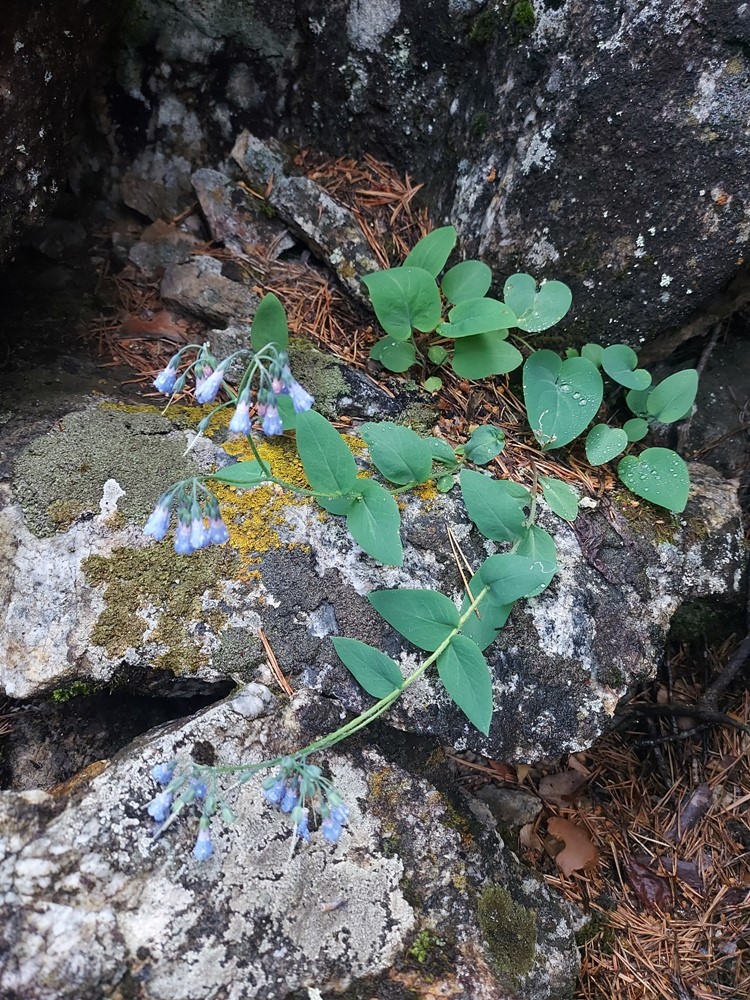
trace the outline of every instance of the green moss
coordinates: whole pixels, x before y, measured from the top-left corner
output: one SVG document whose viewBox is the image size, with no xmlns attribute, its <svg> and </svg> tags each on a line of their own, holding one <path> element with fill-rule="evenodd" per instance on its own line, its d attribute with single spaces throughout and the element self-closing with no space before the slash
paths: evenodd
<svg viewBox="0 0 750 1000">
<path fill-rule="evenodd" d="M 529 35 L 534 26 L 535 22 L 535 14 L 533 6 L 530 0 L 518 0 L 518 2 L 514 3 L 510 11 L 509 20 L 511 26 L 515 31 L 517 35 Z"/>
<path fill-rule="evenodd" d="M 23 509 L 29 529 L 39 536 L 46 537 L 66 529 L 84 514 L 100 514 L 100 503 L 105 482 L 114 478 L 126 492 L 118 501 L 118 511 L 128 519 L 143 521 L 151 510 L 159 492 L 159 484 L 172 482 L 194 473 L 194 468 L 184 456 L 184 441 L 180 435 L 170 435 L 173 426 L 155 406 L 126 411 L 103 406 L 67 414 L 53 429 L 31 442 L 18 456 L 14 484 L 16 498 Z M 153 471 L 158 469 L 158 481 Z"/>
<path fill-rule="evenodd" d="M 352 390 L 343 373 L 344 367 L 343 363 L 334 358 L 319 351 L 307 341 L 295 338 L 292 342 L 290 353 L 291 365 L 297 379 L 316 398 L 315 409 L 329 420 L 338 418 L 338 400 L 343 396 L 351 396 Z"/>
<path fill-rule="evenodd" d="M 472 117 L 470 125 L 470 134 L 472 138 L 479 139 L 486 133 L 489 122 L 489 118 L 487 112 L 477 112 Z"/>
<path fill-rule="evenodd" d="M 680 527 L 679 518 L 663 508 L 657 506 L 637 496 L 623 486 L 617 488 L 611 493 L 611 497 L 617 508 L 632 528 L 635 534 L 652 541 L 657 544 L 665 543 L 674 543 L 675 537 Z"/>
<path fill-rule="evenodd" d="M 575 935 L 576 944 L 582 949 L 590 942 L 596 941 L 596 951 L 605 954 L 611 954 L 615 939 L 615 933 L 611 925 L 607 914 L 594 911 L 590 915 L 589 920 Z"/>
<path fill-rule="evenodd" d="M 65 703 L 75 698 L 88 696 L 96 693 L 101 690 L 101 686 L 96 684 L 76 680 L 64 687 L 53 690 L 51 697 L 51 701 L 57 703 Z"/>
<path fill-rule="evenodd" d="M 521 977 L 530 971 L 534 963 L 537 927 L 536 912 L 516 903 L 506 889 L 499 886 L 488 886 L 482 892 L 478 901 L 477 914 L 479 924 L 492 958 L 499 971 L 514 977 Z"/>
<path fill-rule="evenodd" d="M 423 929 L 417 935 L 414 941 L 408 951 L 409 956 L 420 964 L 424 964 L 430 957 L 434 948 L 441 948 L 446 944 L 444 940 L 436 935 L 428 929 Z"/>
<path fill-rule="evenodd" d="M 128 647 L 142 645 L 148 624 L 143 612 L 156 619 L 156 625 L 147 640 L 165 646 L 165 651 L 155 662 L 155 667 L 181 674 L 193 672 L 209 660 L 200 642 L 201 631 L 206 623 L 217 632 L 225 618 L 216 610 L 208 614 L 201 609 L 205 593 L 219 597 L 218 581 L 232 576 L 235 562 L 224 549 L 208 548 L 197 557 L 176 555 L 169 539 L 137 550 L 121 548 L 108 557 L 94 555 L 83 561 L 82 567 L 89 583 L 106 586 L 104 597 L 106 605 L 92 631 L 92 642 L 105 648 L 111 656 L 122 655 Z"/>
<path fill-rule="evenodd" d="M 499 22 L 499 18 L 497 12 L 491 8 L 480 12 L 472 21 L 469 32 L 469 37 L 472 42 L 481 44 L 485 44 L 492 39 L 497 29 Z"/>
</svg>

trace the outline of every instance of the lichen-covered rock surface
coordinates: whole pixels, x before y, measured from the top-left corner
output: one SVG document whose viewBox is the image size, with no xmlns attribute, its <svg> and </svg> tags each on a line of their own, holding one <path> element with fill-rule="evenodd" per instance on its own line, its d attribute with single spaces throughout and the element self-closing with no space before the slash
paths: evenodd
<svg viewBox="0 0 750 1000">
<path fill-rule="evenodd" d="M 330 776 L 352 813 L 339 843 L 330 845 L 315 831 L 310 845 L 294 844 L 288 819 L 265 804 L 257 780 L 229 793 L 237 819 L 229 828 L 216 823 L 212 833 L 214 856 L 203 863 L 191 857 L 198 821 L 189 809 L 155 842 L 145 807 L 158 788 L 149 776 L 153 765 L 175 757 L 210 759 L 218 765 L 257 761 L 282 753 L 336 725 L 338 713 L 329 701 L 302 694 L 289 707 L 276 706 L 271 717 L 248 721 L 231 699 L 182 724 L 175 724 L 133 745 L 99 774 L 66 794 L 0 792 L 0 993 L 16 1000 L 98 1000 L 103 996 L 138 996 L 146 1000 L 205 1000 L 220 996 L 240 1000 L 288 1000 L 300 996 L 334 997 L 351 988 L 353 996 L 459 996 L 468 1000 L 554 1000 L 571 992 L 577 967 L 572 915 L 538 880 L 520 870 L 491 831 L 462 819 L 438 790 L 365 743 L 325 757 Z"/>
<path fill-rule="evenodd" d="M 33 4 L 12 3 L 4 5 L 0 36 L 0 264 L 9 258 L 25 229 L 40 223 L 46 206 L 64 186 L 71 142 L 81 129 L 84 98 L 97 69 L 101 66 L 107 39 L 112 37 L 118 5 L 110 1 L 73 0 L 64 4 L 41 0 Z"/>
<path fill-rule="evenodd" d="M 136 0 L 129 17 L 118 79 L 126 98 L 117 106 L 123 135 L 130 133 L 121 109 L 130 108 L 140 131 L 132 135 L 131 151 L 146 134 L 152 147 L 138 154 L 142 177 L 181 178 L 188 197 L 190 165 L 212 166 L 243 128 L 340 153 L 373 152 L 428 186 L 431 211 L 460 227 L 466 251 L 481 255 L 501 280 L 516 269 L 568 281 L 574 292 L 567 336 L 581 340 L 639 341 L 681 324 L 728 282 L 747 256 L 749 190 L 746 182 L 750 7 L 725 0 L 629 0 L 616 6 L 606 0 L 509 0 L 503 4 L 449 0 L 331 0 L 322 11 L 292 0 L 236 8 L 219 0 Z"/>
<path fill-rule="evenodd" d="M 258 633 L 262 627 L 283 669 L 293 682 L 335 696 L 350 710 L 361 710 L 368 700 L 336 657 L 330 636 L 343 635 L 364 640 L 396 657 L 405 673 L 417 665 L 420 655 L 385 624 L 366 599 L 369 591 L 395 587 L 433 587 L 460 603 L 462 585 L 446 535 L 449 525 L 474 567 L 494 548 L 471 530 L 457 492 L 442 496 L 427 488 L 401 499 L 405 559 L 401 569 L 377 565 L 350 539 L 342 520 L 268 483 L 244 493 L 217 483 L 216 490 L 230 533 L 229 544 L 184 557 L 174 553 L 171 535 L 158 544 L 142 536 L 141 526 L 160 493 L 176 480 L 252 455 L 245 439 L 207 440 L 183 455 L 202 409 L 177 407 L 170 418 L 151 405 L 117 405 L 86 394 L 64 400 L 69 412 L 7 422 L 0 445 L 8 461 L 1 516 L 3 628 L 0 632 L 0 688 L 11 697 L 26 698 L 76 682 L 115 682 L 142 691 L 168 691 L 172 685 L 210 686 L 232 676 L 252 680 L 268 659 Z M 685 600 L 730 604 L 739 597 L 745 554 L 735 487 L 707 468 L 695 466 L 688 510 L 679 519 L 624 494 L 582 512 L 573 527 L 542 510 L 541 523 L 555 535 L 560 569 L 550 588 L 537 598 L 519 603 L 487 656 L 493 673 L 495 717 L 488 739 L 470 726 L 430 673 L 410 688 L 389 717 L 393 725 L 506 760 L 533 760 L 589 746 L 600 733 L 632 680 L 654 674 L 674 613 Z M 292 441 L 261 438 L 261 452 L 280 478 L 307 485 Z M 363 455 L 363 443 L 352 434 L 347 439 L 355 455 Z"/>
</svg>

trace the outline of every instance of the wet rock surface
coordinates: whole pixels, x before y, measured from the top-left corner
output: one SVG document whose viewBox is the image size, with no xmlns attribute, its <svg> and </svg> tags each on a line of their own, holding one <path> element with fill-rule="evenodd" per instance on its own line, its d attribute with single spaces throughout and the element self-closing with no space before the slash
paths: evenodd
<svg viewBox="0 0 750 1000">
<path fill-rule="evenodd" d="M 435 787 L 366 744 L 327 756 L 330 777 L 351 809 L 349 824 L 337 845 L 329 845 L 316 832 L 310 845 L 290 851 L 292 834 L 285 817 L 265 805 L 257 782 L 243 785 L 231 796 L 237 822 L 213 828 L 214 856 L 204 863 L 190 857 L 198 823 L 188 811 L 156 842 L 144 807 L 157 788 L 149 776 L 151 766 L 175 756 L 210 753 L 217 764 L 257 761 L 318 736 L 321 726 L 334 727 L 338 713 L 330 704 L 302 694 L 287 709 L 277 705 L 270 716 L 250 722 L 228 701 L 136 743 L 71 794 L 0 793 L 0 990 L 20 1000 L 84 1000 L 128 989 L 149 1000 L 197 1000 L 222 993 L 240 1000 L 286 1000 L 313 982 L 323 996 L 366 985 L 378 996 L 439 985 L 443 993 L 473 1000 L 552 1000 L 571 991 L 577 967 L 572 915 L 540 882 L 521 871 L 490 830 L 465 822 Z"/>
</svg>

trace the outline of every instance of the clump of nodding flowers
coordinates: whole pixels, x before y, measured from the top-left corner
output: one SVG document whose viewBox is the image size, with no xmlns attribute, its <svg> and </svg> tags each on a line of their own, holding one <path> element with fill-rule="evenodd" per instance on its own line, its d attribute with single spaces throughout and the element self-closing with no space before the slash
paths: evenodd
<svg viewBox="0 0 750 1000">
<path fill-rule="evenodd" d="M 235 773 L 240 786 L 262 770 L 278 769 L 262 783 L 266 802 L 289 816 L 297 839 L 310 843 L 312 826 L 318 824 L 324 840 L 337 843 L 350 811 L 320 768 L 307 762 L 305 750 L 293 756 L 285 756 L 250 766 L 209 767 L 191 762 L 181 767 L 175 760 L 155 765 L 150 775 L 160 788 L 146 809 L 155 822 L 154 836 L 162 834 L 188 806 L 199 811 L 198 833 L 192 855 L 199 860 L 206 860 L 214 854 L 210 831 L 213 817 L 219 814 L 225 823 L 234 822 L 235 814 L 223 799 L 218 782 L 220 775 Z M 231 405 L 235 409 L 228 428 L 232 433 L 247 435 L 257 461 L 264 465 L 252 438 L 251 412 L 253 382 L 257 380 L 256 413 L 265 436 L 282 434 L 283 426 L 278 407 L 278 396 L 289 396 L 296 413 L 310 409 L 314 398 L 292 377 L 287 353 L 271 342 L 257 352 L 239 351 L 219 363 L 205 346 L 189 345 L 177 353 L 153 382 L 155 388 L 169 396 L 184 389 L 191 371 L 195 378 L 194 397 L 199 404 L 213 403 L 223 386 L 230 399 L 216 406 L 198 425 L 198 436 L 205 431 L 215 413 Z M 224 544 L 230 535 L 222 519 L 217 498 L 197 477 L 177 482 L 161 496 L 143 531 L 160 542 L 169 530 L 172 512 L 176 507 L 177 523 L 174 546 L 177 553 L 187 555 L 211 544 Z M 225 379 L 229 366 L 246 353 L 252 355 L 235 392 Z M 270 695 L 261 685 L 247 685 L 246 695 L 259 700 L 257 715 Z M 185 352 L 197 350 L 196 358 L 180 375 L 179 370 Z"/>
<path fill-rule="evenodd" d="M 194 399 L 201 404 L 213 403 L 223 386 L 230 399 L 217 405 L 198 425 L 197 439 L 208 427 L 215 414 L 233 405 L 234 411 L 228 427 L 231 433 L 247 436 L 257 459 L 262 463 L 252 438 L 251 410 L 253 382 L 257 380 L 256 414 L 261 422 L 261 429 L 266 436 L 279 435 L 284 431 L 278 405 L 278 396 L 289 396 L 296 413 L 310 409 L 315 399 L 293 378 L 287 353 L 271 342 L 258 352 L 241 349 L 219 363 L 205 345 L 189 345 L 179 351 L 152 383 L 157 390 L 170 396 L 184 389 L 192 372 L 195 378 Z M 217 498 L 198 478 L 193 477 L 172 485 L 159 499 L 144 529 L 145 534 L 161 542 L 169 530 L 173 508 L 176 512 L 177 522 L 174 546 L 177 553 L 186 555 L 210 545 L 225 543 L 229 538 L 229 532 L 221 517 Z M 250 354 L 250 360 L 235 392 L 225 379 L 230 366 L 243 356 Z M 179 370 L 184 355 L 190 351 L 197 351 L 196 359 L 180 374 Z"/>
<path fill-rule="evenodd" d="M 318 824 L 323 838 L 332 844 L 337 842 L 348 819 L 349 809 L 319 767 L 308 764 L 304 756 L 298 754 L 243 767 L 210 767 L 191 763 L 179 769 L 176 760 L 158 764 L 151 771 L 152 779 L 162 787 L 148 805 L 147 810 L 156 823 L 154 835 L 158 836 L 189 806 L 196 806 L 200 815 L 193 855 L 197 860 L 206 860 L 214 854 L 210 831 L 212 817 L 218 813 L 225 824 L 231 823 L 237 817 L 221 796 L 217 779 L 220 774 L 239 770 L 237 784 L 244 784 L 260 770 L 277 766 L 277 772 L 263 781 L 264 796 L 267 803 L 288 815 L 293 825 L 295 836 L 309 844 L 311 839 L 311 823 Z"/>
</svg>

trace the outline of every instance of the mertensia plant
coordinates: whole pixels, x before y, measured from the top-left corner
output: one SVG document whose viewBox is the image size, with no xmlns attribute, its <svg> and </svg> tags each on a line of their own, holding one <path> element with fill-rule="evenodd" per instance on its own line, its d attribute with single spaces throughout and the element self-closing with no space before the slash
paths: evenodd
<svg viewBox="0 0 750 1000">
<path fill-rule="evenodd" d="M 260 762 L 211 767 L 191 761 L 168 761 L 153 768 L 152 777 L 161 788 L 147 807 L 159 835 L 189 806 L 200 813 L 194 857 L 205 860 L 213 854 L 210 831 L 215 816 L 230 823 L 234 816 L 222 783 L 228 776 L 241 785 L 262 771 L 273 770 L 263 783 L 265 802 L 289 816 L 297 837 L 307 842 L 317 825 L 326 841 L 337 842 L 350 812 L 327 776 L 308 758 L 357 733 L 384 714 L 426 671 L 434 667 L 447 694 L 480 733 L 489 734 L 493 713 L 492 679 L 484 653 L 505 625 L 516 601 L 540 595 L 553 579 L 557 567 L 554 537 L 535 522 L 539 494 L 554 514 L 571 522 L 578 514 L 578 493 L 562 479 L 534 474 L 532 486 L 493 478 L 473 467 L 489 464 L 505 448 L 504 430 L 489 424 L 477 427 L 466 442 L 456 447 L 393 422 L 367 422 L 358 429 L 369 456 L 358 460 L 336 428 L 312 408 L 313 398 L 295 379 L 290 369 L 287 320 L 278 298 L 266 295 L 253 320 L 249 345 L 219 362 L 205 345 L 185 346 L 156 378 L 154 387 L 168 394 L 184 390 L 193 376 L 195 401 L 206 404 L 226 395 L 197 426 L 201 435 L 225 408 L 233 409 L 227 430 L 247 437 L 254 457 L 172 485 L 160 498 L 146 526 L 145 533 L 162 542 L 176 510 L 175 550 L 183 556 L 231 537 L 209 483 L 213 480 L 244 490 L 269 482 L 309 499 L 343 523 L 364 552 L 382 563 L 398 566 L 403 562 L 398 495 L 428 482 L 444 493 L 458 482 L 466 514 L 484 537 L 504 549 L 486 558 L 471 574 L 461 606 L 432 589 L 377 590 L 369 595 L 370 604 L 402 637 L 426 655 L 406 677 L 394 659 L 355 637 L 334 637 L 333 648 L 357 681 L 375 701 L 362 713 L 300 751 Z M 528 359 L 506 339 L 513 328 L 530 335 L 548 329 L 568 313 L 571 292 L 560 282 L 537 283 L 529 274 L 515 274 L 504 285 L 504 302 L 487 296 L 492 275 L 484 263 L 468 260 L 451 267 L 437 283 L 456 241 L 455 229 L 445 226 L 420 241 L 401 266 L 365 278 L 385 334 L 371 353 L 389 369 L 403 372 L 415 362 L 419 348 L 413 332 L 435 335 L 426 356 L 436 366 L 449 360 L 457 375 L 471 380 L 510 372 L 523 365 L 523 389 L 531 430 L 544 451 L 567 446 L 589 428 L 584 447 L 591 465 L 607 463 L 645 436 L 652 422 L 672 423 L 690 412 L 698 385 L 696 371 L 679 372 L 654 387 L 630 347 L 588 345 L 561 358 L 549 349 L 536 351 L 523 339 Z M 635 494 L 675 512 L 684 509 L 689 485 L 685 463 L 667 448 L 648 448 L 639 455 L 624 455 L 617 468 L 621 479 Z M 261 454 L 254 437 L 258 431 L 267 437 L 292 432 L 308 486 L 285 481 Z M 627 392 L 626 401 L 633 415 L 622 428 L 595 423 L 605 394 L 602 372 Z M 263 685 L 250 684 L 241 695 L 258 716 L 272 696 Z"/>
<path fill-rule="evenodd" d="M 629 445 L 644 439 L 652 423 L 673 423 L 689 414 L 697 391 L 698 373 L 693 369 L 678 372 L 654 387 L 649 372 L 637 367 L 637 355 L 629 346 L 586 344 L 581 351 L 569 350 L 564 359 L 549 350 L 534 351 L 526 338 L 516 337 L 531 353 L 525 363 L 521 351 L 507 340 L 512 331 L 521 331 L 528 336 L 548 330 L 566 316 L 573 300 L 569 288 L 559 280 L 539 283 L 525 272 L 511 275 L 504 284 L 502 301 L 488 296 L 493 274 L 483 262 L 468 259 L 444 270 L 458 238 L 455 229 L 451 225 L 433 231 L 417 243 L 400 267 L 379 271 L 364 278 L 377 318 L 386 334 L 371 348 L 371 357 L 393 372 L 405 371 L 421 360 L 439 366 L 449 362 L 457 376 L 473 380 L 513 372 L 523 364 L 523 389 L 530 427 L 544 450 L 559 448 L 574 442 L 594 421 L 604 398 L 602 371 L 617 385 L 629 390 L 625 401 L 634 415 L 622 428 L 599 422 L 587 432 L 585 448 L 591 465 L 605 464 L 622 454 Z M 672 450 L 659 447 L 623 457 L 618 466 L 619 479 L 635 494 L 679 514 L 685 508 L 689 487 L 688 469 L 682 459 Z M 428 389 L 440 388 L 441 379 L 433 375 L 424 382 Z"/>
</svg>

